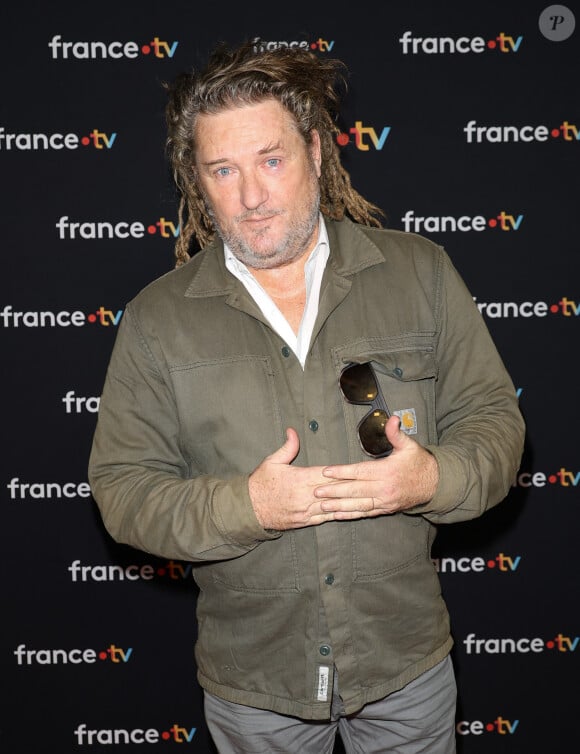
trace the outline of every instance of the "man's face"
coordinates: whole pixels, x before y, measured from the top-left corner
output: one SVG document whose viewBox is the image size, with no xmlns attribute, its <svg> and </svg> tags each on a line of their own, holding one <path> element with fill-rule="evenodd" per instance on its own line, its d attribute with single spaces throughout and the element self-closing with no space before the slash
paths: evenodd
<svg viewBox="0 0 580 754">
<path fill-rule="evenodd" d="M 257 104 L 234 108 L 215 114 L 199 116 L 196 127 L 197 148 L 195 166 L 204 199 L 218 232 L 237 258 L 256 270 L 283 266 L 309 252 L 316 243 L 319 205 L 320 144 L 317 132 L 313 130 L 313 144 L 308 148 L 293 123 L 291 115 L 275 100 L 267 100 Z"/>
</svg>

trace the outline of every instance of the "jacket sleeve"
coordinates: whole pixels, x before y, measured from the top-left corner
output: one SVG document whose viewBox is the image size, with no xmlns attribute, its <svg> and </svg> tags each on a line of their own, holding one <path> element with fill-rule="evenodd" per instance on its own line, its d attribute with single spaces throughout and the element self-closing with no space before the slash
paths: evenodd
<svg viewBox="0 0 580 754">
<path fill-rule="evenodd" d="M 98 419 L 89 460 L 89 482 L 107 530 L 116 541 L 159 556 L 192 561 L 224 560 L 240 556 L 257 546 L 262 541 L 278 537 L 281 533 L 263 530 L 255 516 L 249 497 L 247 475 L 239 475 L 226 480 L 191 473 L 180 449 L 179 418 L 166 368 L 158 362 L 140 332 L 129 303 L 121 322 L 111 357 L 100 402 Z"/>
<path fill-rule="evenodd" d="M 437 460 L 439 468 L 439 485 L 432 500 L 413 509 L 413 513 L 420 513 L 434 523 L 452 523 L 477 517 L 506 497 L 515 478 L 523 451 L 525 428 L 515 389 L 483 319 L 471 295 L 447 255 L 442 251 L 439 301 L 437 305 L 440 333 L 437 348 L 438 374 L 436 386 L 436 414 L 438 443 L 427 447 Z"/>
</svg>

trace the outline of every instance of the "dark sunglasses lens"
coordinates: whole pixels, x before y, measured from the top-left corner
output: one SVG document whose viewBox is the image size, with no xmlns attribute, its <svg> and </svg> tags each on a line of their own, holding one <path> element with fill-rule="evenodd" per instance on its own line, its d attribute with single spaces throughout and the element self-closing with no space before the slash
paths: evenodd
<svg viewBox="0 0 580 754">
<path fill-rule="evenodd" d="M 385 434 L 385 427 L 388 417 L 385 411 L 379 410 L 372 410 L 361 422 L 358 429 L 361 444 L 366 453 L 373 456 L 380 456 L 387 455 L 393 449 Z"/>
<path fill-rule="evenodd" d="M 368 363 L 357 364 L 347 367 L 342 373 L 340 379 L 341 390 L 348 401 L 356 403 L 368 403 L 373 401 L 377 395 L 377 385 L 372 371 Z"/>
</svg>

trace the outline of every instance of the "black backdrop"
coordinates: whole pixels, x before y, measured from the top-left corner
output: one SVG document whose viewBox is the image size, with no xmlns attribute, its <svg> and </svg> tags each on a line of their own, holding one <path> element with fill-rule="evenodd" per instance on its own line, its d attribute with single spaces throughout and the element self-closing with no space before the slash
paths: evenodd
<svg viewBox="0 0 580 754">
<path fill-rule="evenodd" d="M 579 519 L 578 380 L 575 357 L 580 300 L 577 232 L 580 134 L 578 33 L 572 30 L 579 3 L 548 7 L 547 2 L 408 2 L 200 4 L 178 0 L 94 4 L 11 2 L 2 8 L 0 144 L 2 268 L 0 298 L 2 349 L 2 594 L 0 751 L 6 754 L 147 750 L 164 753 L 177 743 L 194 752 L 212 752 L 204 725 L 193 657 L 195 589 L 188 564 L 158 560 L 112 542 L 104 530 L 88 489 L 86 467 L 105 370 L 123 306 L 143 285 L 172 267 L 177 203 L 164 152 L 163 82 L 202 60 L 216 41 L 260 38 L 262 45 L 302 43 L 343 59 L 351 70 L 350 89 L 341 114 L 342 152 L 355 186 L 385 210 L 389 227 L 421 232 L 445 246 L 473 293 L 519 391 L 528 428 L 525 458 L 507 500 L 477 521 L 441 528 L 434 554 L 451 612 L 459 689 L 458 740 L 461 753 L 576 751 L 580 636 L 576 542 Z"/>
</svg>

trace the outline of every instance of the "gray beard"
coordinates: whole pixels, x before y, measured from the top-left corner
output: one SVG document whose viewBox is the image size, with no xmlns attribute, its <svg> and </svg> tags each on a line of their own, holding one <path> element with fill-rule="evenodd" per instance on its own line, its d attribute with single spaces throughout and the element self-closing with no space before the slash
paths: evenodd
<svg viewBox="0 0 580 754">
<path fill-rule="evenodd" d="M 303 220 L 295 222 L 290 226 L 286 235 L 276 247 L 267 252 L 258 253 L 240 236 L 234 233 L 226 233 L 218 223 L 210 207 L 207 208 L 216 228 L 218 234 L 222 240 L 230 249 L 235 257 L 247 266 L 254 269 L 271 269 L 284 266 L 301 257 L 304 252 L 318 222 L 320 201 L 319 195 L 317 195 L 310 212 Z M 260 211 L 249 213 L 247 215 L 260 216 Z"/>
</svg>

